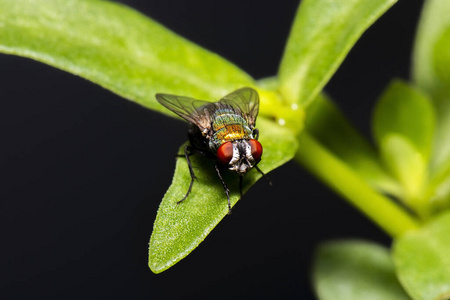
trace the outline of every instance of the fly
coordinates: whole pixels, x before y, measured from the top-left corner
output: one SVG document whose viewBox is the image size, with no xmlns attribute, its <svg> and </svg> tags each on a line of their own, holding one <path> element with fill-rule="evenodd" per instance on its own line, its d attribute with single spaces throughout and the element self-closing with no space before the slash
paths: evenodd
<svg viewBox="0 0 450 300">
<path fill-rule="evenodd" d="M 231 214 L 230 191 L 221 174 L 221 169 L 225 167 L 240 174 L 240 192 L 242 197 L 242 178 L 250 170 L 254 168 L 264 176 L 265 175 L 257 166 L 261 159 L 263 148 L 258 140 L 259 132 L 255 125 L 259 109 L 259 95 L 253 88 L 245 87 L 228 94 L 219 101 L 214 103 L 182 96 L 157 93 L 156 98 L 159 103 L 188 122 L 188 135 L 190 144 L 185 147 L 184 153 L 189 169 L 191 180 L 187 193 L 177 204 L 186 200 L 192 189 L 193 184 L 196 177 L 189 156 L 196 153 L 215 160 L 215 169 L 227 196 L 229 214 Z"/>
</svg>

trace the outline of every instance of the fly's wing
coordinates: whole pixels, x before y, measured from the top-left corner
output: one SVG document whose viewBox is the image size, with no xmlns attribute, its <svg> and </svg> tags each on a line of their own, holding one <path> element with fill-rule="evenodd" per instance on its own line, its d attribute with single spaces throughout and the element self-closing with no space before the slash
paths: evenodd
<svg viewBox="0 0 450 300">
<path fill-rule="evenodd" d="M 250 127 L 254 127 L 259 110 L 259 95 L 254 89 L 247 87 L 237 90 L 227 95 L 220 100 L 218 103 L 227 104 L 234 108 L 236 112 L 241 114 L 248 123 Z"/>
<path fill-rule="evenodd" d="M 208 107 L 215 105 L 210 102 L 199 100 L 192 98 L 167 94 L 157 93 L 156 98 L 159 103 L 185 120 L 198 126 L 202 131 L 205 129 L 211 129 L 211 118 Z"/>
</svg>

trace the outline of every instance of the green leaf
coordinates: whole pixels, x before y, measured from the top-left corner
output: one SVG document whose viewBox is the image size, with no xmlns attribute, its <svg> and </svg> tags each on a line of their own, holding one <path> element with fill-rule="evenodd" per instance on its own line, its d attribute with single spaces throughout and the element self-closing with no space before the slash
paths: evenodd
<svg viewBox="0 0 450 300">
<path fill-rule="evenodd" d="M 152 109 L 167 114 L 171 113 L 156 102 L 154 95 L 158 92 L 186 95 L 206 100 L 217 99 L 236 88 L 254 85 L 253 80 L 244 72 L 222 58 L 186 40 L 136 11 L 123 5 L 107 1 L 77 0 L 1 0 L 0 5 L 0 52 L 28 57 L 48 64 L 90 80 L 126 98 Z"/>
<path fill-rule="evenodd" d="M 423 195 L 427 176 L 427 165 L 423 156 L 414 146 L 409 140 L 398 134 L 392 133 L 384 136 L 381 142 L 380 149 L 381 155 L 386 165 L 390 170 L 393 175 L 401 184 L 403 188 L 403 195 L 401 195 L 402 200 L 423 217 L 427 217 L 429 212 L 427 207 L 428 201 Z"/>
<path fill-rule="evenodd" d="M 396 266 L 397 274 L 403 286 L 413 299 L 420 300 L 446 300 L 450 299 L 450 212 L 447 211 L 419 230 L 410 232 L 399 238 L 394 244 L 393 253 L 394 262 Z"/>
<path fill-rule="evenodd" d="M 434 108 L 430 100 L 416 89 L 399 80 L 394 80 L 384 92 L 376 105 L 373 118 L 373 129 L 375 140 L 380 144 L 385 137 L 390 134 L 397 134 L 402 136 L 414 145 L 416 149 L 420 151 L 427 163 L 431 150 L 435 124 L 435 117 Z"/>
<path fill-rule="evenodd" d="M 316 292 L 320 300 L 359 300 L 363 299 L 368 300 L 395 300 L 410 299 L 406 294 L 397 279 L 394 271 L 394 267 L 388 249 L 373 243 L 362 241 L 350 241 L 341 241 L 327 242 L 319 247 L 314 261 L 313 270 L 313 281 Z"/>
<path fill-rule="evenodd" d="M 362 33 L 391 6 L 397 1 L 393 0 L 354 0 L 346 1 L 324 0 L 303 0 L 299 6 L 279 70 L 280 82 L 280 91 L 289 103 L 296 103 L 306 106 L 316 97 L 333 74 Z"/>
<path fill-rule="evenodd" d="M 331 100 L 325 94 L 320 94 L 318 98 L 307 108 L 305 129 L 319 142 L 337 157 L 344 162 L 371 185 L 388 193 L 394 195 L 399 195 L 400 188 L 394 179 L 385 171 L 380 162 L 376 151 L 372 145 L 358 132 L 354 128 Z"/>
<path fill-rule="evenodd" d="M 437 168 L 450 158 L 450 139 L 447 138 L 450 134 L 450 1 L 446 0 L 427 0 L 425 4 L 420 21 L 415 44 L 413 56 L 413 77 L 416 85 L 431 95 L 435 103 L 438 123 L 434 141 L 433 168 Z"/>
<path fill-rule="evenodd" d="M 214 162 L 197 155 L 192 155 L 191 160 L 194 167 L 194 171 L 198 179 L 194 183 L 192 191 L 188 198 L 177 206 L 176 201 L 181 200 L 187 191 L 190 181 L 190 177 L 186 161 L 182 157 L 177 160 L 174 179 L 161 204 L 158 212 L 150 242 L 149 255 L 149 266 L 153 272 L 159 273 L 169 268 L 182 259 L 198 246 L 218 223 L 228 212 L 226 195 L 214 169 Z M 260 141 L 264 149 L 262 160 L 258 166 L 263 172 L 267 173 L 288 161 L 293 157 L 297 147 L 297 142 L 295 136 L 291 131 L 263 118 L 259 118 L 257 124 L 260 131 Z M 232 192 L 230 196 L 233 207 L 239 199 L 238 175 L 231 172 L 223 172 L 224 179 Z M 254 168 L 244 178 L 244 192 L 262 176 Z M 184 146 L 178 150 L 182 153 Z"/>
</svg>

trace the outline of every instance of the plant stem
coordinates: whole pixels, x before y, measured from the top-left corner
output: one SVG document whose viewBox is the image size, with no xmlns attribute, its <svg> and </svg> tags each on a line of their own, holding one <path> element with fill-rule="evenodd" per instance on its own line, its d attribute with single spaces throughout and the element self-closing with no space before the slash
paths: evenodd
<svg viewBox="0 0 450 300">
<path fill-rule="evenodd" d="M 399 237 L 409 230 L 415 229 L 419 227 L 418 221 L 399 206 L 383 195 L 377 192 L 362 179 L 349 167 L 330 152 L 305 131 L 299 136 L 299 148 L 294 159 L 301 164 L 339 194 L 360 210 L 392 237 Z"/>
</svg>

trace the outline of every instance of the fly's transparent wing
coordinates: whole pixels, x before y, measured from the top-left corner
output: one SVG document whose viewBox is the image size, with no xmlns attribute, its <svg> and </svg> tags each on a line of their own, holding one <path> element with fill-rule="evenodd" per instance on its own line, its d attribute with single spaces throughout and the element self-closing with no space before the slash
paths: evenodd
<svg viewBox="0 0 450 300">
<path fill-rule="evenodd" d="M 257 92 L 253 89 L 248 87 L 244 87 L 233 92 L 227 95 L 220 100 L 219 103 L 230 105 L 237 112 L 241 114 L 251 127 L 254 127 L 259 110 L 259 96 Z"/>
<path fill-rule="evenodd" d="M 168 94 L 157 93 L 156 96 L 157 101 L 162 105 L 179 116 L 185 120 L 198 126 L 202 131 L 205 129 L 210 129 L 211 125 L 211 116 L 208 109 L 213 103 L 205 101 L 187 97 Z"/>
</svg>

